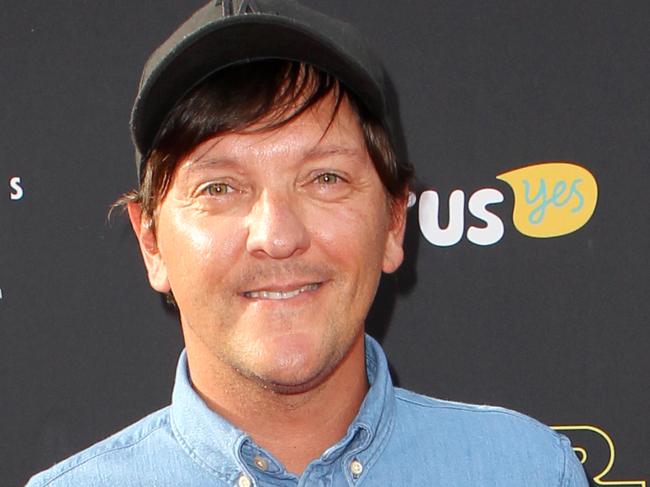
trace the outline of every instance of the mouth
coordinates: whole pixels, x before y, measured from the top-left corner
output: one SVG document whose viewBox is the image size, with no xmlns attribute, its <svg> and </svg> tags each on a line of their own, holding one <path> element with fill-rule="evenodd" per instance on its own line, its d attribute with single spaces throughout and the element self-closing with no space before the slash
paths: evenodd
<svg viewBox="0 0 650 487">
<path fill-rule="evenodd" d="M 251 291 L 247 291 L 243 293 L 243 297 L 250 299 L 277 300 L 284 300 L 294 298 L 304 293 L 316 291 L 323 283 L 310 283 L 292 289 L 282 290 L 262 289 Z"/>
</svg>

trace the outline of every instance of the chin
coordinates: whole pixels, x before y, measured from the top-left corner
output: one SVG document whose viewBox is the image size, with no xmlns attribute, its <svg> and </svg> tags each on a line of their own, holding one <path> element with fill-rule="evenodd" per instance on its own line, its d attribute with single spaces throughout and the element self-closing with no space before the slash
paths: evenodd
<svg viewBox="0 0 650 487">
<path fill-rule="evenodd" d="M 272 346 L 265 347 L 264 354 L 266 358 L 259 366 L 255 377 L 267 388 L 282 393 L 300 393 L 314 388 L 324 381 L 335 368 L 338 363 L 335 352 L 328 354 L 321 348 L 316 346 L 309 340 L 304 338 L 298 339 L 291 337 L 291 339 L 275 340 Z"/>
</svg>

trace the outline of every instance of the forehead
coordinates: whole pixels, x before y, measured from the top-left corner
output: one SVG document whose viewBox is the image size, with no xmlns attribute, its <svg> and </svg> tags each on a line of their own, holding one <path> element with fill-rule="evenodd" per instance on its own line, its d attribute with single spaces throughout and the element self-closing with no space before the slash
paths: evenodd
<svg viewBox="0 0 650 487">
<path fill-rule="evenodd" d="M 282 114 L 274 114 L 240 131 L 217 135 L 198 145 L 179 161 L 176 171 L 181 172 L 198 170 L 205 166 L 211 166 L 218 162 L 224 163 L 237 162 L 262 163 L 272 159 L 277 163 L 278 157 L 284 156 L 293 159 L 297 157 L 304 161 L 339 156 L 355 156 L 355 158 L 369 159 L 362 128 L 358 117 L 344 96 L 338 104 L 333 94 L 311 106 L 301 114 L 278 126 L 273 125 Z"/>
</svg>

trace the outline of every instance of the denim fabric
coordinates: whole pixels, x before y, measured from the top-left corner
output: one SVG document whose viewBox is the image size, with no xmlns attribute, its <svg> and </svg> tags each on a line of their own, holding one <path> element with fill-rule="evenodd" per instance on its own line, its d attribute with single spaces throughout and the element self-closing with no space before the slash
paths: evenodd
<svg viewBox="0 0 650 487">
<path fill-rule="evenodd" d="M 584 472 L 567 439 L 529 417 L 503 408 L 471 405 L 433 399 L 392 386 L 383 350 L 372 338 L 366 337 L 366 360 L 370 389 L 355 420 L 342 440 L 325 451 L 319 459 L 312 462 L 300 477 L 287 472 L 271 454 L 257 446 L 246 433 L 239 430 L 209 409 L 191 387 L 185 354 L 180 357 L 171 405 L 148 416 L 120 432 L 32 478 L 27 486 L 109 486 L 113 487 L 146 486 L 239 486 L 409 486 L 580 487 L 588 485 Z"/>
</svg>

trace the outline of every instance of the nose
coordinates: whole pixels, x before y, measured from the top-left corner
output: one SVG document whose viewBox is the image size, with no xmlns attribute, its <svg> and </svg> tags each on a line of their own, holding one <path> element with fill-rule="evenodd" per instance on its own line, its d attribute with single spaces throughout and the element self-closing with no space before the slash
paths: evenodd
<svg viewBox="0 0 650 487">
<path fill-rule="evenodd" d="M 303 253 L 309 246 L 310 240 L 308 231 L 295 204 L 291 202 L 287 196 L 279 195 L 272 195 L 266 190 L 255 203 L 252 208 L 248 218 L 247 251 L 257 257 L 263 257 L 267 256 L 276 259 L 282 259 Z"/>
</svg>

